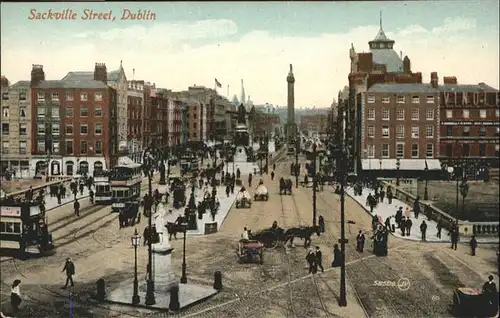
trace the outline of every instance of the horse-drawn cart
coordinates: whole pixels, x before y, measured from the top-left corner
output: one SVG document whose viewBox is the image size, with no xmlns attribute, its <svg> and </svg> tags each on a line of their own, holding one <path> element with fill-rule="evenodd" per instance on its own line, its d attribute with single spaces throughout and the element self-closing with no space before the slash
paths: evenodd
<svg viewBox="0 0 500 318">
<path fill-rule="evenodd" d="M 282 176 L 279 181 L 279 189 L 280 195 L 284 194 L 288 194 L 290 195 L 292 194 L 292 190 L 293 184 L 291 179 L 284 179 Z"/>
<path fill-rule="evenodd" d="M 488 295 L 481 292 L 481 290 L 473 288 L 464 288 L 457 288 L 454 290 L 453 301 L 453 305 L 449 306 L 451 311 L 455 317 L 497 317 L 498 309 L 498 293 L 495 295 Z"/>
<path fill-rule="evenodd" d="M 262 184 L 259 184 L 255 191 L 254 196 L 254 201 L 260 201 L 258 200 L 268 201 L 269 197 L 269 195 L 267 187 Z"/>
<path fill-rule="evenodd" d="M 252 240 L 240 240 L 238 244 L 238 250 L 237 250 L 240 263 L 256 263 L 263 264 L 263 244 L 258 241 Z"/>
<path fill-rule="evenodd" d="M 236 197 L 236 208 L 246 208 L 246 207 L 250 208 L 251 206 L 251 197 L 248 191 L 242 189 L 242 191 L 238 192 L 237 196 Z"/>
</svg>

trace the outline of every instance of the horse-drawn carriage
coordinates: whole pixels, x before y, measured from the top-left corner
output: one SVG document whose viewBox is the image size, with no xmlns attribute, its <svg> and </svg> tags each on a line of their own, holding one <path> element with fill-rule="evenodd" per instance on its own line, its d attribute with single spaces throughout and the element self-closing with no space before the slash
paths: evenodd
<svg viewBox="0 0 500 318">
<path fill-rule="evenodd" d="M 139 207 L 141 202 L 137 201 L 132 201 L 130 202 L 125 202 L 125 206 L 119 211 L 119 215 L 120 225 L 122 227 L 130 226 L 134 226 L 135 224 L 140 223 L 141 215 Z"/>
<path fill-rule="evenodd" d="M 263 184 L 259 184 L 255 191 L 254 196 L 254 201 L 260 201 L 258 200 L 268 201 L 269 197 L 269 195 L 267 187 Z"/>
<path fill-rule="evenodd" d="M 238 193 L 236 197 L 236 208 L 246 208 L 246 207 L 250 208 L 251 206 L 251 196 L 243 187 Z"/>
<path fill-rule="evenodd" d="M 462 287 L 454 289 L 453 302 L 449 309 L 455 317 L 497 317 L 498 311 L 498 292 L 496 292 L 491 295 L 485 294 L 478 289 Z"/>
<path fill-rule="evenodd" d="M 263 264 L 263 249 L 264 245 L 260 242 L 256 240 L 239 240 L 238 247 L 237 251 L 240 263 L 256 263 Z"/>
<path fill-rule="evenodd" d="M 277 224 L 273 224 L 273 226 L 267 229 L 254 233 L 250 232 L 249 235 L 250 239 L 258 241 L 262 243 L 264 247 L 269 248 L 275 248 L 279 246 L 285 246 L 289 241 L 292 247 L 293 245 L 294 238 L 299 238 L 304 240 L 304 247 L 310 246 L 311 242 L 311 237 L 315 232 L 319 237 L 320 233 L 320 228 L 317 226 L 307 226 L 293 227 L 286 230 L 277 226 Z"/>
<path fill-rule="evenodd" d="M 186 193 L 186 187 L 184 183 L 181 179 L 177 179 L 172 182 L 171 187 L 171 192 L 173 195 L 173 207 L 176 209 L 186 205 L 186 196 L 185 191 Z"/>
<path fill-rule="evenodd" d="M 288 194 L 291 195 L 292 193 L 292 188 L 293 184 L 291 179 L 284 179 L 282 176 L 279 181 L 279 187 L 280 195 L 284 194 Z"/>
</svg>

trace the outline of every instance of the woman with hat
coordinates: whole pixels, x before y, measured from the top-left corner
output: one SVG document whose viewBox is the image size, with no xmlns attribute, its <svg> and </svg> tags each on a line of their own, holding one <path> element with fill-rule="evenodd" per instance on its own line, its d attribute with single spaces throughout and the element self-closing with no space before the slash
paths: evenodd
<svg viewBox="0 0 500 318">
<path fill-rule="evenodd" d="M 19 279 L 15 279 L 12 285 L 11 292 L 11 305 L 15 313 L 16 312 L 19 310 L 19 305 L 21 304 L 22 300 L 20 296 L 20 286 L 21 282 Z"/>
</svg>

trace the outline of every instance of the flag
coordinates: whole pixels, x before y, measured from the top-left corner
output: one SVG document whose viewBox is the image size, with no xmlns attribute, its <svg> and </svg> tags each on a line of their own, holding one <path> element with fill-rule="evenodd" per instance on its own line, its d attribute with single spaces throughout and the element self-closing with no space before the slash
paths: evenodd
<svg viewBox="0 0 500 318">
<path fill-rule="evenodd" d="M 223 87 L 222 86 L 220 82 L 215 78 L 215 85 L 219 88 Z"/>
</svg>

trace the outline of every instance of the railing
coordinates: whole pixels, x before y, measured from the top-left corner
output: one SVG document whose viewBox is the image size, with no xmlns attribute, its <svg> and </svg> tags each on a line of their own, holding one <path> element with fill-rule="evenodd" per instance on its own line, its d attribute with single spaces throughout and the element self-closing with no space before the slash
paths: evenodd
<svg viewBox="0 0 500 318">
<path fill-rule="evenodd" d="M 465 236 L 470 236 L 475 235 L 479 237 L 498 237 L 499 233 L 499 222 L 471 222 L 457 219 L 438 208 L 432 205 L 432 203 L 420 201 L 420 208 L 430 221 L 431 220 L 436 221 L 441 220 L 444 228 L 450 229 L 452 225 L 458 220 L 459 230 L 460 235 Z M 384 187 L 391 186 L 393 190 L 394 198 L 398 199 L 403 202 L 411 206 L 413 206 L 416 199 L 416 196 L 385 181 L 381 181 L 381 183 Z"/>
<path fill-rule="evenodd" d="M 45 188 L 49 187 L 52 185 L 61 183 L 71 182 L 73 178 L 62 177 L 56 176 L 58 177 L 51 177 L 52 179 L 51 181 L 35 186 L 32 187 L 33 192 L 36 193 L 36 191 Z M 28 188 L 26 189 L 25 189 L 5 194 L 6 197 L 11 197 L 15 198 L 20 197 L 24 197 L 25 193 L 30 189 Z"/>
</svg>

